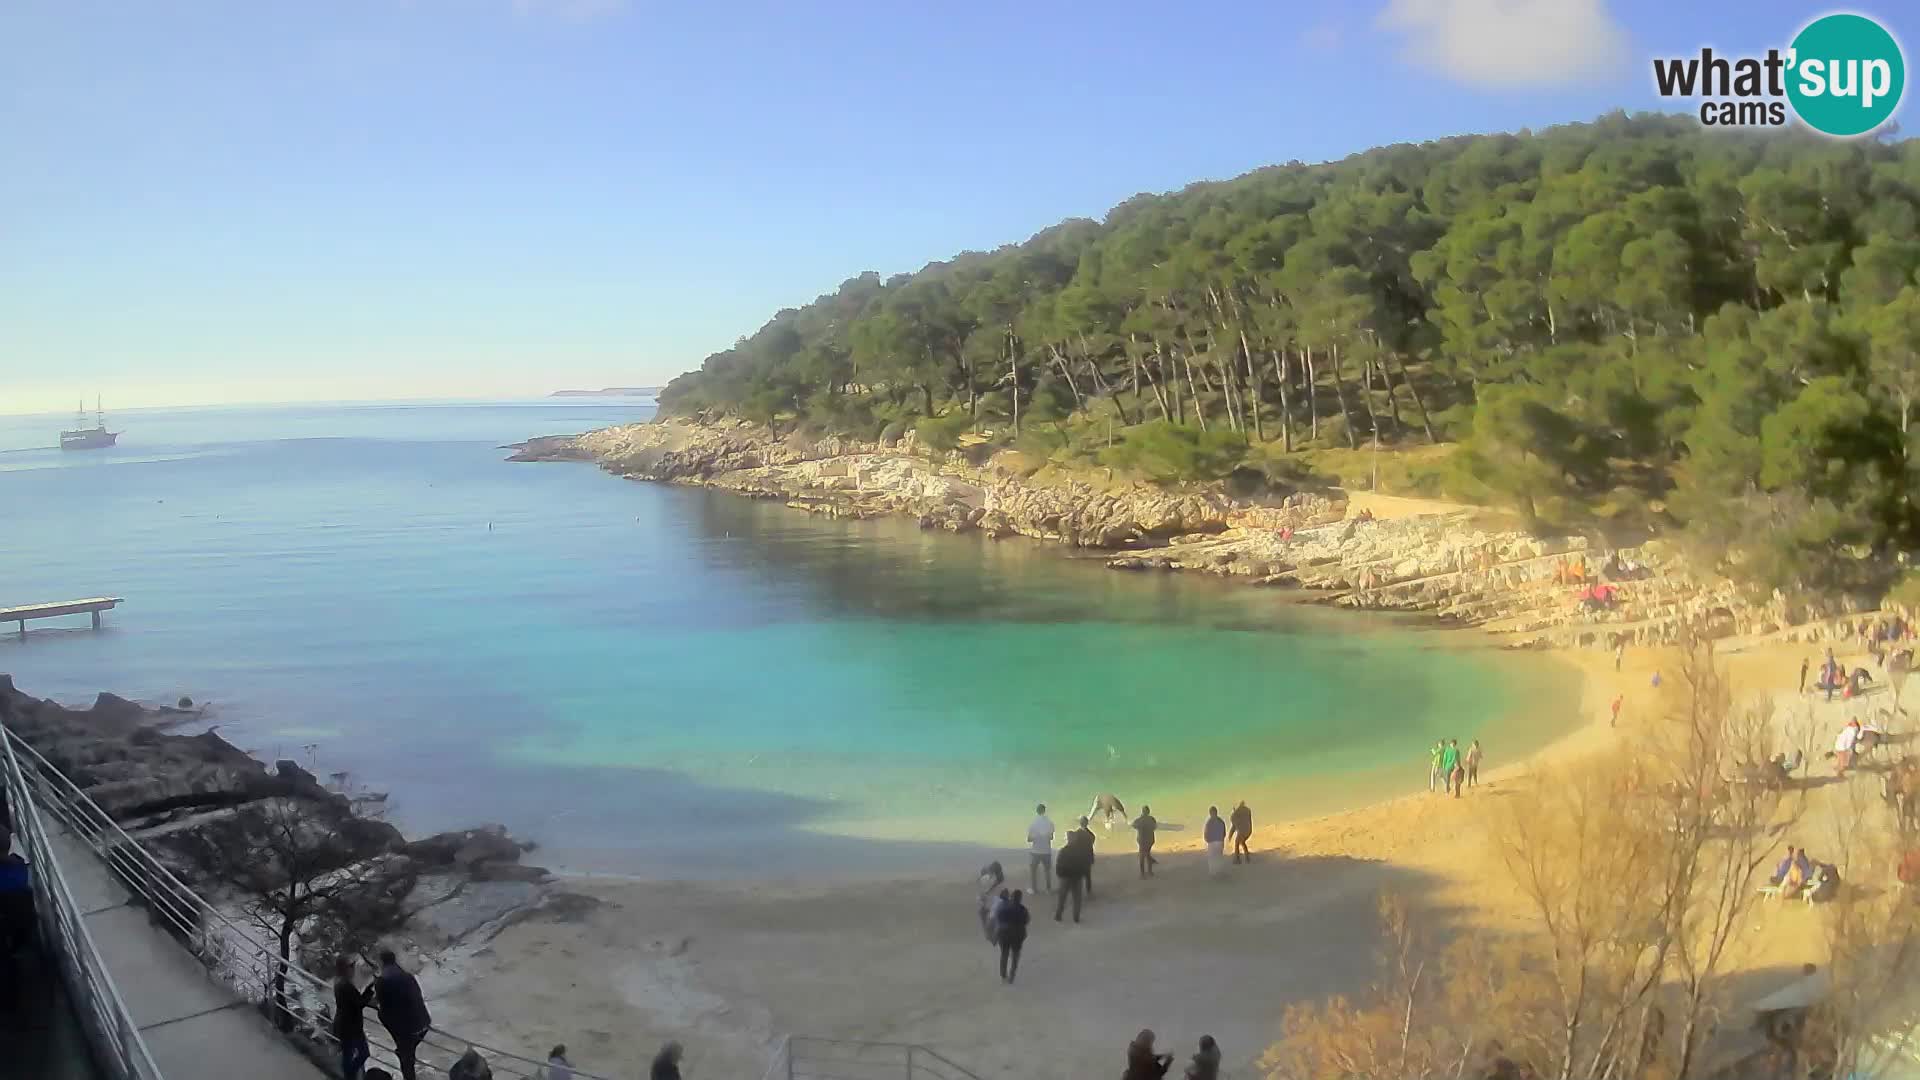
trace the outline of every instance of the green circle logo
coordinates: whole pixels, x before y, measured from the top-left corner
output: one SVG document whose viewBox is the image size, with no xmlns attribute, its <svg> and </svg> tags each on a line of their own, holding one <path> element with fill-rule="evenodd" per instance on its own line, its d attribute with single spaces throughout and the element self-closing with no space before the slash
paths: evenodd
<svg viewBox="0 0 1920 1080">
<path fill-rule="evenodd" d="M 1811 22 L 1793 39 L 1787 94 L 1799 119 L 1818 131 L 1838 137 L 1856 136 L 1872 131 L 1887 121 L 1899 104 L 1904 88 L 1904 57 L 1898 44 L 1889 32 L 1873 20 L 1856 14 L 1831 14 Z"/>
</svg>

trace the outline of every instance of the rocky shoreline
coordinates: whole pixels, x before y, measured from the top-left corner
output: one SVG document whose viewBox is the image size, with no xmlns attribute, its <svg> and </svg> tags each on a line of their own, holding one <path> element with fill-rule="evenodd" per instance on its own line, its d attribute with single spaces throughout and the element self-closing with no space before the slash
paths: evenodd
<svg viewBox="0 0 1920 1080">
<path fill-rule="evenodd" d="M 1786 597 L 1754 598 L 1727 580 L 1695 572 L 1674 545 L 1657 539 L 1631 547 L 1601 549 L 1584 535 L 1538 536 L 1490 522 L 1489 515 L 1468 508 L 1395 517 L 1354 516 L 1367 495 L 1304 491 L 1262 500 L 1233 499 L 1218 491 L 1176 491 L 1035 469 L 1017 453 L 1001 452 L 977 463 L 963 451 L 936 454 L 907 437 L 889 444 L 772 431 L 747 421 L 666 419 L 520 443 L 510 461 L 587 461 L 624 478 L 708 487 L 840 518 L 906 515 L 924 527 L 1028 538 L 1109 554 L 1105 564 L 1114 570 L 1199 572 L 1298 591 L 1302 600 L 1359 609 L 1423 613 L 1449 624 L 1482 628 L 1514 647 L 1596 647 L 1672 643 L 1691 629 L 1719 638 L 1825 640 L 1854 636 L 1862 612 L 1801 610 Z M 1585 604 L 1579 597 L 1584 584 L 1612 584 L 1611 604 Z"/>
<path fill-rule="evenodd" d="M 292 760 L 281 760 L 268 767 L 212 732 L 180 736 L 166 731 L 181 722 L 176 710 L 151 708 L 102 692 L 90 708 L 75 709 L 27 695 L 0 673 L 0 723 L 56 768 L 192 889 L 229 914 L 244 914 L 249 902 L 220 875 L 206 854 L 229 842 L 233 822 L 250 811 L 280 816 L 315 835 L 309 850 L 344 878 L 381 879 L 379 941 L 402 952 L 430 978 L 456 978 L 462 959 L 514 923 L 533 918 L 576 919 L 596 902 L 567 890 L 544 868 L 521 862 L 533 846 L 511 837 L 503 826 L 488 825 L 411 840 L 378 816 L 382 798 L 331 790 Z M 306 954 L 308 970 L 325 971 L 328 957 Z M 314 953 L 324 942 L 302 941 L 303 952 Z M 362 940 L 352 947 L 369 951 L 376 943 Z"/>
</svg>

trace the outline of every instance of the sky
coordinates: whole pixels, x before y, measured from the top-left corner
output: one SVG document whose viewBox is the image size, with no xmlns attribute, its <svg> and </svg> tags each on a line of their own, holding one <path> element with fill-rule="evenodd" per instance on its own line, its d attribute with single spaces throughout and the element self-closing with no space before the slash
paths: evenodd
<svg viewBox="0 0 1920 1080">
<path fill-rule="evenodd" d="M 762 324 L 868 268 L 889 276 L 962 251 L 1014 242 L 1066 217 L 1097 217 L 1125 198 L 1282 162 L 1331 160 L 1381 144 L 1590 119 L 1614 108 L 1655 109 L 1650 57 L 1779 47 L 1828 5 L 1747 0 L 1374 0 L 1340 3 L 999 2 L 654 3 L 647 0 L 184 0 L 10 0 L 0 7 L 0 413 L 52 411 L 100 394 L 113 407 L 231 402 L 539 395 L 563 387 L 658 385 Z M 1920 12 L 1907 0 L 1850 7 L 1919 42 Z"/>
</svg>

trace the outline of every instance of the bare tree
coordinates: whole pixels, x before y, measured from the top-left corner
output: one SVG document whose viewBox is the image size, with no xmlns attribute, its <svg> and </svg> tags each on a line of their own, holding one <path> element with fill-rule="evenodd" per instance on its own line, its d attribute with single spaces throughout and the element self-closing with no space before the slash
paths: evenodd
<svg viewBox="0 0 1920 1080">
<path fill-rule="evenodd" d="M 188 834 L 180 845 L 208 876 L 235 891 L 248 917 L 274 938 L 279 956 L 266 987 L 276 1023 L 285 1027 L 294 1021 L 287 994 L 289 967 L 297 943 L 343 948 L 397 925 L 403 916 L 401 904 L 416 880 L 408 861 L 389 853 L 394 830 L 382 823 L 356 818 L 338 803 L 281 797 L 251 803 Z"/>
<path fill-rule="evenodd" d="M 1781 737 L 1767 705 L 1735 708 L 1708 645 L 1692 642 L 1683 649 L 1680 705 L 1638 744 L 1645 752 L 1630 758 L 1613 754 L 1535 773 L 1513 797 L 1491 802 L 1485 814 L 1497 850 L 1536 926 L 1531 931 L 1494 937 L 1481 930 L 1474 952 L 1430 948 L 1398 902 L 1383 907 L 1390 945 L 1383 981 L 1359 1003 L 1343 999 L 1288 1010 L 1284 1038 L 1264 1059 L 1275 1078 L 1556 1077 L 1562 1080 L 1683 1080 L 1715 1071 L 1701 1060 L 1741 962 L 1739 930 L 1748 924 L 1764 868 L 1804 807 L 1803 793 L 1768 764 Z M 1854 941 L 1886 942 L 1884 927 L 1855 933 Z"/>
</svg>

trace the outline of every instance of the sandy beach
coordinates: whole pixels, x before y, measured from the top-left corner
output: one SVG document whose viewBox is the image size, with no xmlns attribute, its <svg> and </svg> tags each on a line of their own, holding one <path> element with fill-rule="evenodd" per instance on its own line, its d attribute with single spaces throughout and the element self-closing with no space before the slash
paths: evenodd
<svg viewBox="0 0 1920 1080">
<path fill-rule="evenodd" d="M 1490 808 L 1519 791 L 1534 770 L 1633 751 L 1635 732 L 1661 723 L 1680 702 L 1677 650 L 1634 647 L 1616 672 L 1614 655 L 1602 650 L 1555 650 L 1550 657 L 1577 675 L 1579 724 L 1524 760 L 1509 760 L 1492 744 L 1478 786 L 1459 799 L 1425 791 L 1424 747 L 1410 749 L 1402 794 L 1353 809 L 1287 821 L 1259 817 L 1261 805 L 1302 805 L 1279 788 L 1219 793 L 1222 812 L 1243 796 L 1256 811 L 1255 860 L 1215 880 L 1207 876 L 1198 828 L 1206 806 L 1155 806 L 1157 816 L 1189 827 L 1160 835 L 1158 876 L 1138 879 L 1130 830 L 1100 831 L 1094 894 L 1079 925 L 1053 922 L 1053 895 L 1030 900 L 1035 921 L 1016 986 L 1002 986 L 976 920 L 973 855 L 959 853 L 949 875 L 878 881 L 656 882 L 579 878 L 569 883 L 606 904 L 578 923 L 524 923 L 430 974 L 427 987 L 447 1025 L 514 1047 L 566 1044 L 575 1063 L 611 1075 L 640 1075 L 657 1045 L 671 1037 L 687 1044 L 689 1076 L 761 1076 L 784 1035 L 927 1045 L 982 1077 L 1109 1078 L 1122 1070 L 1127 1040 L 1146 1026 L 1184 1063 L 1203 1033 L 1220 1041 L 1228 1076 L 1256 1077 L 1288 1004 L 1365 990 L 1374 976 L 1380 934 L 1376 903 L 1385 891 L 1407 897 L 1442 936 L 1526 927 L 1531 917 L 1492 843 Z M 1773 697 L 1780 748 L 1810 744 L 1811 773 L 1848 706 L 1796 693 L 1799 663 L 1824 647 L 1750 642 L 1719 657 L 1738 702 Z M 1801 905 L 1760 906 L 1729 959 L 1744 987 L 1765 993 L 1824 957 L 1818 920 Z M 1837 800 L 1879 795 L 1875 776 L 1814 791 L 1802 840 L 1819 850 Z M 1030 818 L 1027 806 L 1007 807 L 1003 860 L 1012 886 L 1026 886 L 1028 869 L 1019 841 Z M 1428 502 L 1373 499 L 1379 517 L 1433 512 Z M 1087 804 L 1051 808 L 1062 833 Z M 1482 647 L 1494 639 L 1479 631 L 1444 631 Z M 1617 727 L 1608 722 L 1614 696 L 1624 700 Z M 1541 702 L 1542 716 L 1572 702 Z"/>
<path fill-rule="evenodd" d="M 579 1063 L 634 1076 L 664 1038 L 688 1044 L 691 1076 L 758 1076 L 783 1034 L 927 1044 L 984 1077 L 1105 1077 L 1121 1071 L 1127 1040 L 1148 1026 L 1183 1060 L 1203 1033 L 1220 1041 L 1231 1076 L 1252 1077 L 1288 1003 L 1362 989 L 1370 980 L 1378 941 L 1375 901 L 1383 890 L 1408 895 L 1451 931 L 1493 930 L 1527 917 L 1489 842 L 1483 809 L 1522 785 L 1531 766 L 1618 751 L 1639 725 L 1656 722 L 1675 681 L 1656 691 L 1650 676 L 1674 655 L 1651 649 L 1629 653 L 1622 672 L 1600 651 L 1564 655 L 1584 676 L 1582 710 L 1592 721 L 1527 761 L 1493 766 L 1461 800 L 1419 792 L 1361 809 L 1281 824 L 1256 822 L 1255 862 L 1209 880 L 1193 833 L 1164 835 L 1158 877 L 1137 879 L 1130 836 L 1101 834 L 1095 893 L 1080 925 L 1053 923 L 1050 897 L 1041 897 L 1017 986 L 1002 986 L 976 922 L 971 865 L 939 879 L 870 883 L 691 884 L 575 881 L 608 905 L 579 924 L 522 924 L 440 977 L 438 1013 L 453 1027 L 492 1034 L 505 1045 L 567 1044 Z M 1727 658 L 1741 694 L 1791 691 L 1803 647 L 1774 646 Z M 1784 909 L 1761 916 L 1784 924 L 1753 936 L 1747 964 L 1787 967 L 1816 958 L 1813 927 L 1791 925 L 1804 912 Z M 1010 844 L 1007 863 L 1013 883 L 1023 885 L 1027 867 Z M 1626 696 L 1619 728 L 1609 728 L 1606 711 L 1615 693 Z M 1011 807 L 1006 830 L 1017 838 L 1027 822 L 1024 807 Z"/>
</svg>

